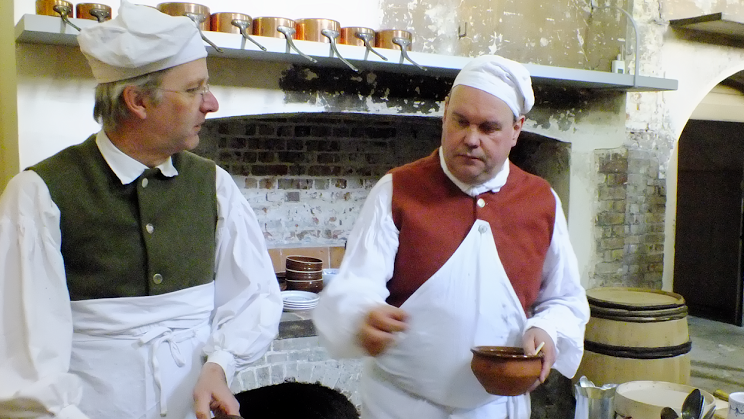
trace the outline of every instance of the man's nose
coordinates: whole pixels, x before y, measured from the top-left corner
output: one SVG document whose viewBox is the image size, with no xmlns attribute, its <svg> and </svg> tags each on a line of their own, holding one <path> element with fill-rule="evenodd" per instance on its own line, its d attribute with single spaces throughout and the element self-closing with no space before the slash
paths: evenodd
<svg viewBox="0 0 744 419">
<path fill-rule="evenodd" d="M 464 143 L 471 147 L 477 147 L 480 142 L 480 136 L 479 131 L 477 127 L 470 126 L 466 128 L 464 135 Z"/>
<path fill-rule="evenodd" d="M 210 90 L 203 95 L 203 99 L 201 105 L 201 111 L 206 114 L 206 113 L 215 112 L 219 109 L 219 104 L 216 98 Z"/>
</svg>

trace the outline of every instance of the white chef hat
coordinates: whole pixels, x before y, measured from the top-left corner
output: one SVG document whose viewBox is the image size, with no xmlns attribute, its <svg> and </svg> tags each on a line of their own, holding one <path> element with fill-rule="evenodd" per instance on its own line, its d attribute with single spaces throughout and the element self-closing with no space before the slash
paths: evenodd
<svg viewBox="0 0 744 419">
<path fill-rule="evenodd" d="M 207 52 L 196 25 L 190 18 L 183 16 L 179 17 L 169 16 L 151 7 L 132 4 L 126 0 L 122 0 L 117 17 L 111 20 L 82 29 L 78 37 L 79 47 L 88 60 L 94 76 L 98 83 L 106 83 L 130 78 L 165 69 L 206 57 Z"/>
<path fill-rule="evenodd" d="M 535 101 L 529 71 L 520 63 L 495 55 L 483 55 L 472 60 L 464 66 L 455 79 L 453 86 L 466 85 L 486 92 L 504 101 L 516 117 L 526 114 L 532 107 Z"/>
</svg>

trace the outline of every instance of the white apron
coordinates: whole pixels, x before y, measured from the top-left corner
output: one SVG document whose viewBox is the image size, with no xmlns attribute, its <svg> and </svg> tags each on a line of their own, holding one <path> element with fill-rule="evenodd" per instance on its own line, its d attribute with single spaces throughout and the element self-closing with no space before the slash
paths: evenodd
<svg viewBox="0 0 744 419">
<path fill-rule="evenodd" d="M 464 240 L 450 259 L 400 307 L 409 314 L 407 331 L 400 335 L 394 344 L 378 357 L 368 359 L 363 376 L 363 419 L 408 419 L 415 418 L 438 419 L 528 419 L 530 414 L 530 395 L 510 397 L 493 396 L 486 392 L 471 372 L 470 363 L 472 358 L 471 347 L 480 345 L 521 346 L 523 329 L 527 319 L 499 259 L 490 225 L 486 221 L 477 220 Z"/>
<path fill-rule="evenodd" d="M 79 376 L 83 382 L 83 396 L 79 408 L 91 418 L 151 419 L 168 418 L 178 419 L 193 418 L 193 389 L 203 365 L 201 350 L 210 333 L 209 319 L 214 305 L 214 282 L 158 296 L 85 300 L 71 302 L 74 329 L 70 372 Z"/>
</svg>

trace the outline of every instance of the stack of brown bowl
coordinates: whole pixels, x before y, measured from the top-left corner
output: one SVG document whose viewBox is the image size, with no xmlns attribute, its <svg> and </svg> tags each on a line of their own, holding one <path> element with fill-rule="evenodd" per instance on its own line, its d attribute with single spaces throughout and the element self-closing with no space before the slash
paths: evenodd
<svg viewBox="0 0 744 419">
<path fill-rule="evenodd" d="M 298 290 L 318 293 L 323 289 L 322 270 L 322 260 L 313 257 L 293 255 L 286 258 L 286 269 L 285 274 L 287 290 Z"/>
</svg>

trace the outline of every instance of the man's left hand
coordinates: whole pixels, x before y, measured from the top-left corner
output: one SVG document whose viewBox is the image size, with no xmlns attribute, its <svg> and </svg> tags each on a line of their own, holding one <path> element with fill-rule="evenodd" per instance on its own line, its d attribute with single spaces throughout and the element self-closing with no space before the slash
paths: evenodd
<svg viewBox="0 0 744 419">
<path fill-rule="evenodd" d="M 214 412 L 217 417 L 231 415 L 240 416 L 239 409 L 239 404 L 227 385 L 225 374 L 221 366 L 215 363 L 207 362 L 203 367 L 193 392 L 194 402 L 194 409 L 197 419 L 210 419 L 211 415 L 210 412 Z"/>
<path fill-rule="evenodd" d="M 533 390 L 546 380 L 556 359 L 556 350 L 555 345 L 547 332 L 542 329 L 536 327 L 532 327 L 525 332 L 522 340 L 522 344 L 525 354 L 534 354 L 538 346 L 544 342 L 541 352 L 543 355 L 541 372 L 539 378 L 529 391 Z"/>
</svg>

